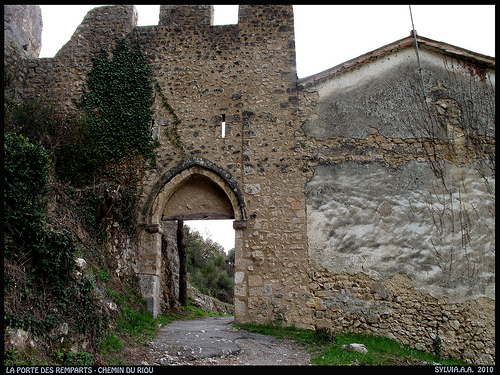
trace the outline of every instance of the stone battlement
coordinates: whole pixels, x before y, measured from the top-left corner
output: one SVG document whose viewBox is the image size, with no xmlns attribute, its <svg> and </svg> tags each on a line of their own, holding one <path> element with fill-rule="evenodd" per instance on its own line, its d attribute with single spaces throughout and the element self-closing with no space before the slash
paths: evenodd
<svg viewBox="0 0 500 375">
<path fill-rule="evenodd" d="M 153 76 L 180 121 L 176 129 L 182 149 L 167 136 L 174 120 L 157 95 L 154 104 L 153 134 L 159 141 L 157 167 L 147 169 L 140 184 L 137 233 L 130 237 L 110 239 L 122 265 L 120 272 L 137 275 L 150 310 L 156 314 L 161 310 L 163 290 L 167 286 L 162 247 L 173 219 L 234 218 L 235 254 L 235 321 L 264 323 L 274 321 L 305 328 L 328 327 L 340 332 L 350 331 L 385 335 L 429 352 L 438 336 L 442 341 L 442 353 L 483 364 L 494 363 L 495 322 L 494 317 L 495 266 L 494 168 L 488 163 L 494 160 L 494 58 L 479 57 L 455 47 L 419 37 L 428 48 L 419 49 L 429 103 L 427 113 L 420 99 L 421 81 L 412 36 L 298 83 L 296 69 L 293 7 L 289 5 L 240 5 L 237 24 L 213 26 L 213 5 L 161 5 L 158 26 L 137 26 L 137 13 L 133 5 L 100 6 L 90 11 L 64 47 L 53 58 L 41 59 L 21 53 L 21 59 L 6 39 L 6 65 L 12 81 L 12 100 L 37 98 L 64 114 L 74 112 L 93 58 L 103 46 L 110 50 L 117 37 L 139 44 L 152 68 Z M 37 29 L 18 29 L 31 41 Z M 14 8 L 26 17 L 30 19 L 28 8 Z M 428 116 L 432 116 L 434 134 L 429 134 Z"/>
</svg>

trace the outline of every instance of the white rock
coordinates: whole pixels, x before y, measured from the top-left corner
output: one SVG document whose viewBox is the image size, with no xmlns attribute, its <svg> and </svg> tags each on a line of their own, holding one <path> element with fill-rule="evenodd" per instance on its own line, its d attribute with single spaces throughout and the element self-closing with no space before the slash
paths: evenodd
<svg viewBox="0 0 500 375">
<path fill-rule="evenodd" d="M 110 310 L 114 311 L 118 310 L 118 309 L 116 304 L 112 302 L 108 302 L 107 305 L 109 309 Z"/>
<path fill-rule="evenodd" d="M 83 270 L 84 269 L 86 268 L 87 262 L 82 258 L 76 258 L 75 261 L 78 268 Z"/>
<path fill-rule="evenodd" d="M 343 349 L 347 351 L 355 351 L 364 354 L 368 353 L 368 351 L 365 346 L 366 345 L 354 343 L 353 344 L 343 345 L 342 348 Z"/>
<path fill-rule="evenodd" d="M 27 342 L 29 341 L 29 333 L 21 329 L 13 329 L 9 327 L 7 327 L 6 331 L 6 335 L 8 338 L 11 345 L 12 345 L 19 350 L 24 350 Z"/>
</svg>

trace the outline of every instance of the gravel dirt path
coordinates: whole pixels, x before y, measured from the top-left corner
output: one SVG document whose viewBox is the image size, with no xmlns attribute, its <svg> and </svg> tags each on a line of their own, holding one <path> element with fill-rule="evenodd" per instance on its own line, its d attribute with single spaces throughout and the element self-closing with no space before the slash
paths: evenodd
<svg viewBox="0 0 500 375">
<path fill-rule="evenodd" d="M 151 365 L 219 365 L 310 365 L 310 356 L 304 348 L 294 341 L 276 338 L 269 336 L 246 332 L 232 326 L 234 317 L 209 317 L 204 319 L 180 321 L 176 321 L 160 329 L 156 338 L 150 342 L 154 363 L 147 363 Z"/>
</svg>

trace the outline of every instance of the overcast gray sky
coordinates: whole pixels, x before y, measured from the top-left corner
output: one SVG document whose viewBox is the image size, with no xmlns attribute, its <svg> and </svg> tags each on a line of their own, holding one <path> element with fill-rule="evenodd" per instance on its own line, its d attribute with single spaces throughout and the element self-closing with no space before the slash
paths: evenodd
<svg viewBox="0 0 500 375">
<path fill-rule="evenodd" d="M 409 35 L 411 28 L 411 19 L 408 5 L 294 5 L 294 13 L 298 77 L 302 78 L 319 72 L 378 48 Z M 495 5 L 413 5 L 411 7 L 416 30 L 419 35 L 467 49 L 490 56 L 495 56 Z M 41 57 L 52 57 L 69 39 L 88 11 L 97 5 L 41 5 L 44 23 L 42 35 L 42 46 Z M 215 20 L 216 24 L 237 23 L 237 5 L 215 5 Z M 139 25 L 154 25 L 158 24 L 159 5 L 136 5 L 139 16 Z"/>
<path fill-rule="evenodd" d="M 295 37 L 296 41 L 297 75 L 301 78 L 317 73 L 407 36 L 412 28 L 409 5 L 294 5 Z M 495 5 L 413 5 L 411 7 L 415 28 L 419 35 L 447 43 L 489 56 L 495 56 Z M 43 21 L 41 57 L 52 57 L 68 41 L 88 11 L 97 5 L 41 5 Z M 234 246 L 234 233 L 231 220 L 221 222 L 205 221 L 190 225 L 222 245 L 228 250 Z M 159 5 L 136 5 L 139 17 L 138 25 L 158 25 Z M 215 24 L 237 23 L 237 5 L 215 5 Z M 207 229 L 202 224 L 206 224 L 211 227 Z"/>
</svg>

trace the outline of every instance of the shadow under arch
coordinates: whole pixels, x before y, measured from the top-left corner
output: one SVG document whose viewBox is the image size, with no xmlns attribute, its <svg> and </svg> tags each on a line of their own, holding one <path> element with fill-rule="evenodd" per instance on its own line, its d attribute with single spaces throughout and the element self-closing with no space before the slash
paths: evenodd
<svg viewBox="0 0 500 375">
<path fill-rule="evenodd" d="M 148 310 L 155 318 L 159 314 L 162 291 L 161 281 L 162 275 L 162 238 L 164 231 L 162 220 L 183 220 L 186 214 L 179 210 L 174 210 L 167 218 L 163 217 L 164 209 L 176 192 L 186 188 L 185 195 L 189 196 L 190 185 L 192 181 L 205 181 L 216 195 L 226 204 L 226 214 L 230 214 L 234 218 L 233 227 L 235 231 L 235 253 L 237 257 L 241 256 L 243 247 L 242 232 L 246 227 L 247 215 L 244 197 L 238 187 L 237 181 L 225 170 L 212 161 L 197 157 L 193 157 L 183 161 L 160 176 L 157 181 L 153 184 L 142 208 L 139 212 L 138 223 L 143 230 L 139 230 L 138 243 L 138 250 L 135 270 L 138 277 L 141 294 L 146 301 Z M 189 219 L 206 219 L 196 214 Z"/>
<path fill-rule="evenodd" d="M 216 184 L 224 192 L 231 203 L 234 214 L 234 218 L 236 222 L 244 222 L 248 220 L 244 197 L 238 187 L 237 181 L 225 170 L 212 161 L 198 157 L 192 157 L 183 161 L 163 174 L 153 185 L 144 205 L 139 214 L 139 224 L 148 227 L 152 226 L 152 229 L 161 223 L 162 208 L 167 202 L 182 182 L 192 175 L 201 175 L 206 177 L 212 182 Z"/>
</svg>

